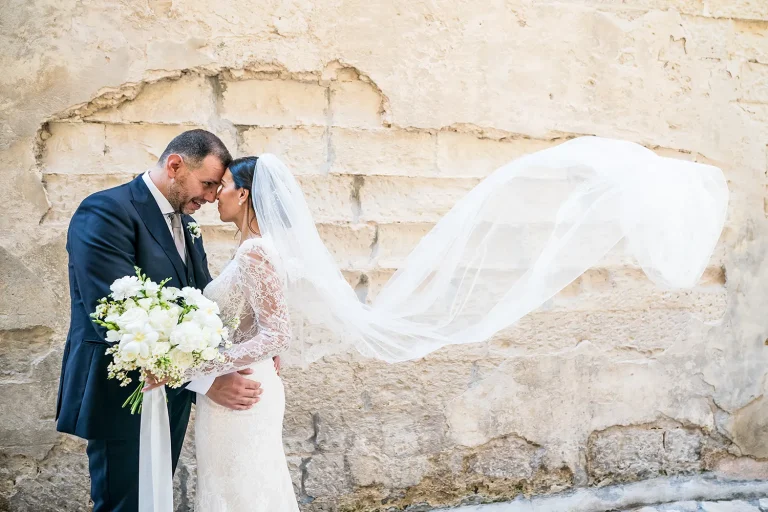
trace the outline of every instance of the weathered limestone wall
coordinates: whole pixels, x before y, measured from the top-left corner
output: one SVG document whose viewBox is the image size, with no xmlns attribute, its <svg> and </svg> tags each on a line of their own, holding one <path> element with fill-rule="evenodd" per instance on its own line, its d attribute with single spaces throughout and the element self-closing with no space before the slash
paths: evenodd
<svg viewBox="0 0 768 512">
<path fill-rule="evenodd" d="M 236 155 L 278 152 L 297 173 L 325 240 L 362 298 L 371 299 L 421 236 L 464 193 L 501 163 L 584 133 L 623 138 L 642 143 L 664 155 L 711 163 L 724 168 L 733 194 L 727 228 L 700 287 L 684 292 L 657 291 L 620 252 L 583 276 L 541 310 L 487 344 L 442 350 L 418 362 L 389 366 L 348 353 L 325 359 L 304 370 L 292 365 L 284 370 L 288 399 L 284 436 L 297 493 L 306 511 L 396 509 L 419 503 L 435 506 L 554 493 L 567 489 L 708 472 L 745 479 L 768 479 L 768 401 L 763 397 L 768 358 L 766 205 L 768 183 L 768 4 L 760 0 L 593 0 L 474 2 L 355 1 L 318 2 L 151 0 L 147 2 L 14 0 L 0 13 L 0 169 L 6 189 L 0 224 L 0 510 L 86 510 L 89 484 L 83 442 L 55 433 L 53 417 L 60 361 L 68 320 L 65 236 L 68 220 L 80 201 L 94 191 L 125 182 L 151 165 L 174 134 L 194 126 L 216 131 Z M 231 253 L 234 233 L 209 208 L 199 215 L 214 274 Z M 194 460 L 189 449 L 177 475 L 177 510 L 190 510 L 194 488 Z"/>
</svg>

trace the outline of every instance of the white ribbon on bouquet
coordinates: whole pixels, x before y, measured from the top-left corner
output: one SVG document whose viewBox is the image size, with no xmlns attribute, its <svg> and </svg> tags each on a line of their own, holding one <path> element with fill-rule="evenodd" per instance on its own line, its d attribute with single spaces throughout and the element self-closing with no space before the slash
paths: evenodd
<svg viewBox="0 0 768 512">
<path fill-rule="evenodd" d="M 167 407 L 165 387 L 161 386 L 144 393 L 141 416 L 139 465 L 139 505 L 138 509 L 142 512 L 173 512 L 173 478 L 171 448 L 170 425 Z"/>
</svg>

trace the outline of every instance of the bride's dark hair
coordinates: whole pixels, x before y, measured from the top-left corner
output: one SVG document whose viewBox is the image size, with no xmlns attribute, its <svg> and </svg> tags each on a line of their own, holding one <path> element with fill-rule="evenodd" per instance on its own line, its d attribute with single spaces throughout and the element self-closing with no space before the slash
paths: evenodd
<svg viewBox="0 0 768 512">
<path fill-rule="evenodd" d="M 249 156 L 235 159 L 230 163 L 229 168 L 235 184 L 238 189 L 245 189 L 251 191 L 258 157 L 254 156 Z"/>
<path fill-rule="evenodd" d="M 233 178 L 234 183 L 238 189 L 247 189 L 252 196 L 253 192 L 253 184 L 255 177 L 256 166 L 259 158 L 255 156 L 247 156 L 232 160 L 228 168 Z M 280 215 L 282 220 L 286 227 L 291 227 L 287 215 L 282 205 L 278 205 Z M 258 233 L 251 227 L 251 219 L 247 219 L 249 228 L 253 233 Z M 252 197 L 248 199 L 252 203 L 253 199 Z"/>
</svg>

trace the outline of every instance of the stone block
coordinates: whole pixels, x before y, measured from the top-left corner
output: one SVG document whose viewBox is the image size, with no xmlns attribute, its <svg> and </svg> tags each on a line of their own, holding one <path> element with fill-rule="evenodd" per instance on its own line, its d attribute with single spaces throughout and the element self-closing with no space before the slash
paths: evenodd
<svg viewBox="0 0 768 512">
<path fill-rule="evenodd" d="M 85 443 L 74 438 L 65 439 L 48 451 L 44 460 L 35 463 L 31 466 L 24 467 L 28 461 L 16 457 L 5 461 L 0 454 L 0 473 L 6 478 L 10 476 L 13 483 L 12 492 L 5 494 L 8 498 L 9 510 L 21 512 L 81 512 L 90 509 L 90 480 L 88 476 L 88 462 L 85 452 Z M 7 471 L 12 474 L 2 474 Z"/>
<path fill-rule="evenodd" d="M 703 464 L 701 457 L 701 451 L 704 443 L 704 439 L 700 431 L 693 431 L 679 428 L 668 430 L 664 433 L 664 464 L 666 473 L 691 473 L 701 471 Z"/>
<path fill-rule="evenodd" d="M 551 142 L 531 139 L 496 140 L 484 138 L 479 138 L 473 134 L 442 131 L 437 134 L 438 148 L 438 163 L 439 175 L 447 177 L 467 177 L 474 178 L 487 176 L 498 168 L 524 155 L 548 148 L 557 144 Z"/>
<path fill-rule="evenodd" d="M 58 322 L 57 308 L 60 304 L 57 293 L 39 272 L 35 272 L 35 265 L 26 260 L 26 256 L 17 256 L 0 247 L 0 260 L 4 262 L 0 269 L 0 280 L 3 284 L 4 291 L 0 296 L 0 330 L 12 331 L 1 334 L 3 338 L 8 340 L 8 345 L 0 344 L 0 353 L 9 354 L 14 339 L 20 342 L 16 347 L 23 351 L 24 342 L 44 337 L 47 329 L 40 326 L 53 327 Z M 65 265 L 65 261 L 58 261 L 60 265 Z M 23 358 L 25 354 L 19 353 L 19 357 Z M 33 357 L 28 352 L 27 357 Z"/>
<path fill-rule="evenodd" d="M 61 340 L 54 340 L 54 331 L 49 327 L 39 325 L 22 329 L 0 330 L 0 379 L 6 379 L 28 375 L 32 369 L 34 362 L 49 352 L 53 344 Z M 32 323 L 21 320 L 20 325 Z M 30 292 L 35 292 L 35 287 L 29 287 Z"/>
<path fill-rule="evenodd" d="M 313 422 L 312 415 L 304 411 L 300 410 L 288 409 L 289 414 L 285 414 L 283 425 L 283 442 L 286 453 L 292 455 L 301 455 L 311 453 L 315 450 L 315 438 L 316 434 Z"/>
<path fill-rule="evenodd" d="M 242 135 L 243 142 L 240 149 L 241 155 L 253 155 L 257 156 L 263 153 L 272 153 L 282 160 L 293 174 L 324 174 L 328 169 L 328 142 L 326 129 L 322 127 L 280 128 L 266 128 L 257 127 L 246 130 Z"/>
<path fill-rule="evenodd" d="M 306 125 L 326 125 L 328 101 L 326 88 L 314 83 L 301 82 L 290 80 L 244 80 L 224 82 L 221 117 L 237 125 L 251 125 L 265 127 L 299 126 Z"/>
<path fill-rule="evenodd" d="M 366 176 L 360 191 L 361 212 L 360 221 L 388 222 L 436 222 L 477 184 L 477 180 L 467 179 L 440 179 L 381 176 Z"/>
<path fill-rule="evenodd" d="M 685 47 L 688 55 L 700 58 L 719 59 L 723 61 L 730 60 L 768 62 L 768 48 L 765 44 L 764 33 L 764 22 L 733 19 L 728 21 L 712 18 L 693 16 L 685 16 L 682 21 L 683 28 L 687 34 Z"/>
<path fill-rule="evenodd" d="M 356 486 L 382 485 L 389 489 L 403 489 L 417 485 L 426 476 L 429 469 L 428 457 L 422 455 L 407 457 L 393 457 L 369 451 L 364 445 L 358 445 L 349 453 L 348 458 L 351 476 Z"/>
<path fill-rule="evenodd" d="M 304 484 L 305 493 L 309 496 L 316 497 L 338 497 L 349 493 L 353 488 L 346 468 L 343 454 L 319 454 L 313 456 L 306 465 L 306 478 Z"/>
<path fill-rule="evenodd" d="M 55 443 L 58 435 L 55 429 L 54 417 L 56 409 L 56 396 L 58 388 L 58 375 L 49 375 L 47 380 L 43 382 L 0 384 L 0 416 L 3 420 L 0 430 L 0 445 L 4 447 L 35 446 Z M 35 397 L 34 401 L 29 399 Z"/>
<path fill-rule="evenodd" d="M 123 174 L 81 175 L 55 174 L 44 175 L 46 189 L 51 206 L 51 210 L 46 218 L 46 222 L 68 222 L 80 203 L 88 196 L 95 192 L 123 184 L 133 179 L 135 175 L 128 173 Z"/>
<path fill-rule="evenodd" d="M 591 477 L 597 482 L 607 480 L 620 481 L 645 479 L 658 476 L 663 467 L 664 453 L 663 439 L 664 431 L 659 429 L 646 429 L 626 427 L 613 429 L 593 435 L 590 439 L 588 445 L 588 470 Z"/>
<path fill-rule="evenodd" d="M 105 172 L 106 134 L 106 128 L 103 124 L 53 122 L 48 125 L 50 136 L 45 143 L 43 154 L 43 163 L 44 173 L 73 174 L 92 174 Z"/>
<path fill-rule="evenodd" d="M 98 111 L 87 118 L 88 120 L 109 123 L 142 123 L 204 125 L 215 115 L 216 101 L 212 79 L 201 75 L 192 74 L 176 79 L 168 79 L 145 85 L 133 100 L 126 101 L 114 107 Z"/>
<path fill-rule="evenodd" d="M 768 104 L 768 63 L 748 62 L 742 65 L 740 73 L 740 89 L 741 87 L 740 99 L 746 102 Z"/>
<path fill-rule="evenodd" d="M 475 453 L 468 457 L 470 471 L 491 478 L 500 479 L 523 480 L 531 480 L 538 469 L 539 464 L 536 456 L 538 451 L 537 447 L 511 435 L 510 437 L 496 439 L 476 449 Z"/>
<path fill-rule="evenodd" d="M 337 411 L 325 410 L 314 414 L 313 417 L 316 427 L 316 442 L 319 450 L 327 452 L 342 452 L 347 449 L 347 442 L 349 438 L 349 426 L 346 422 L 345 415 Z"/>
<path fill-rule="evenodd" d="M 302 494 L 302 482 L 303 474 L 302 465 L 304 462 L 304 458 L 297 456 L 287 456 L 286 459 L 293 485 L 294 493 L 298 499 Z"/>
<path fill-rule="evenodd" d="M 331 122 L 333 126 L 340 126 L 352 128 L 369 127 L 382 127 L 381 115 L 383 98 L 373 85 L 367 82 L 359 80 L 353 81 L 333 81 L 330 87 Z"/>
<path fill-rule="evenodd" d="M 399 268 L 404 264 L 405 260 L 419 242 L 435 225 L 431 223 L 424 223 L 404 222 L 402 223 L 383 223 L 376 225 L 378 230 L 376 260 L 378 266 L 384 268 L 395 269 Z"/>
<path fill-rule="evenodd" d="M 427 131 L 411 131 L 390 129 L 372 130 L 355 130 L 343 128 L 332 128 L 331 133 L 331 145 L 333 153 L 331 168 L 331 172 L 343 174 L 418 176 L 437 176 L 435 144 L 435 136 Z"/>
</svg>

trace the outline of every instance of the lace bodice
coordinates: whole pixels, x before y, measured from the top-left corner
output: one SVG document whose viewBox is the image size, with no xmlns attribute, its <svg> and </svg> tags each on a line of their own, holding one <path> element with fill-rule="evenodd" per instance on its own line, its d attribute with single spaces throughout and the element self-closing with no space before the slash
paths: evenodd
<svg viewBox="0 0 768 512">
<path fill-rule="evenodd" d="M 291 335 L 290 320 L 284 293 L 283 277 L 279 269 L 279 258 L 273 245 L 265 238 L 252 238 L 243 242 L 233 258 L 217 278 L 204 289 L 204 295 L 218 304 L 223 322 L 239 325 L 231 333 L 232 346 L 222 350 L 226 361 L 208 363 L 185 374 L 185 381 L 205 376 L 217 376 L 241 369 L 261 360 L 275 355 L 287 349 Z"/>
</svg>

